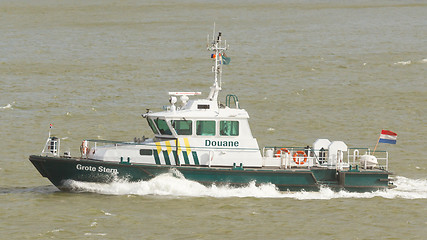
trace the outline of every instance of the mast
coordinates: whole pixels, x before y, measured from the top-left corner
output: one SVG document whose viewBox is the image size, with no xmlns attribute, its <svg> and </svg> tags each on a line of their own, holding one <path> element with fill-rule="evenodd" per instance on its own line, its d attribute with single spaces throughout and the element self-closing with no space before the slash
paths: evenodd
<svg viewBox="0 0 427 240">
<path fill-rule="evenodd" d="M 222 67 L 223 61 L 222 57 L 224 53 L 227 49 L 226 41 L 222 42 L 222 35 L 220 31 L 215 39 L 214 35 L 210 45 L 208 45 L 207 50 L 215 52 L 211 55 L 214 60 L 214 63 L 212 67 L 212 72 L 214 72 L 214 84 L 210 87 L 211 90 L 209 94 L 208 99 L 212 101 L 217 101 L 218 94 L 221 89 L 222 82 L 221 78 L 222 74 Z"/>
</svg>

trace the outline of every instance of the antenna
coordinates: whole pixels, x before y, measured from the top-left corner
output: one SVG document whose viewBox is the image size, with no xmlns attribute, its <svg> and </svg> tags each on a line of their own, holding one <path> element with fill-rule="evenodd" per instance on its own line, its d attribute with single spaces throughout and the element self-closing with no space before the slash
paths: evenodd
<svg viewBox="0 0 427 240">
<path fill-rule="evenodd" d="M 215 23 L 214 21 L 213 31 L 212 38 L 212 43 L 215 39 L 214 40 L 215 37 Z"/>
<path fill-rule="evenodd" d="M 227 49 L 226 41 L 224 41 L 225 44 L 222 43 L 222 33 L 220 32 L 219 31 L 216 40 L 214 35 L 211 43 L 210 46 L 208 45 L 207 49 L 214 52 L 211 56 L 213 57 L 214 63 L 212 69 L 214 73 L 214 83 L 209 94 L 208 99 L 212 101 L 216 101 L 218 96 L 218 94 L 221 89 L 222 82 L 221 78 L 222 74 L 223 56 L 224 53 Z M 215 30 L 215 22 L 214 24 L 214 32 Z"/>
</svg>

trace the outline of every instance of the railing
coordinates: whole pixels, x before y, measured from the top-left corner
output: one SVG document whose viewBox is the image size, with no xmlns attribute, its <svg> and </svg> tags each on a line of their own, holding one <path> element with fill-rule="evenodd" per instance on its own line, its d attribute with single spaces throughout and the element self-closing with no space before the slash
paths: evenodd
<svg viewBox="0 0 427 240">
<path fill-rule="evenodd" d="M 262 153 L 264 157 L 280 158 L 289 157 L 293 158 L 295 163 L 301 163 L 301 159 L 306 158 L 307 161 L 303 160 L 305 164 L 292 164 L 295 166 L 309 167 L 314 166 L 334 167 L 338 170 L 342 170 L 343 168 L 356 169 L 360 167 L 365 169 L 372 168 L 376 168 L 388 171 L 388 151 L 375 151 L 375 157 L 369 148 L 349 148 L 345 151 L 338 150 L 336 156 L 331 160 L 329 156 L 329 151 L 326 149 L 314 149 L 308 146 L 306 147 L 279 147 L 275 146 L 273 147 L 264 147 Z M 367 161 L 361 162 L 361 156 L 368 156 L 367 158 L 373 158 L 369 156 L 373 156 L 379 161 L 376 165 Z M 282 159 L 282 163 L 281 165 L 286 167 Z"/>
<path fill-rule="evenodd" d="M 314 166 L 319 164 L 318 158 L 312 150 L 311 148 L 303 147 L 263 147 L 263 156 L 267 156 L 271 155 L 272 158 L 281 158 L 281 162 L 280 167 L 288 168 L 292 168 L 292 166 L 297 167 L 309 167 Z"/>
<path fill-rule="evenodd" d="M 240 108 L 239 105 L 238 97 L 236 95 L 232 94 L 228 94 L 226 97 L 226 106 L 231 108 L 231 103 L 232 101 L 231 100 L 235 101 L 234 102 L 235 108 Z"/>
<path fill-rule="evenodd" d="M 82 157 L 83 158 L 87 158 L 87 156 L 89 153 L 91 149 L 96 149 L 98 144 L 105 145 L 112 145 L 116 147 L 120 145 L 138 145 L 145 141 L 147 139 L 143 138 L 142 141 L 139 139 L 135 139 L 134 142 L 129 142 L 119 141 L 109 140 L 89 139 L 83 141 L 81 147 L 80 145 L 80 150 Z M 91 147 L 89 143 L 93 143 Z"/>
<path fill-rule="evenodd" d="M 48 137 L 45 145 L 41 153 L 41 155 L 49 155 L 58 156 L 60 152 L 60 139 L 56 137 L 52 136 L 51 137 L 49 133 L 49 137 Z"/>
<path fill-rule="evenodd" d="M 111 144 L 116 146 L 121 145 L 139 145 L 145 141 L 147 139 L 144 137 L 141 139 L 137 139 L 135 138 L 133 142 L 118 141 L 110 140 L 104 140 L 90 139 L 86 139 L 85 141 L 94 143 L 96 147 L 97 142 L 98 143 L 107 144 Z"/>
<path fill-rule="evenodd" d="M 359 166 L 359 165 L 365 169 L 369 168 L 368 162 L 366 160 L 362 165 L 360 162 L 362 156 L 364 155 L 371 156 L 375 156 L 378 161 L 378 164 L 376 164 L 375 168 L 383 169 L 387 171 L 388 171 L 388 152 L 386 151 L 375 151 L 375 155 L 373 154 L 369 148 L 350 148 L 348 149 L 347 160 L 348 164 L 354 167 Z M 364 154 L 360 154 L 362 150 L 364 150 Z"/>
</svg>

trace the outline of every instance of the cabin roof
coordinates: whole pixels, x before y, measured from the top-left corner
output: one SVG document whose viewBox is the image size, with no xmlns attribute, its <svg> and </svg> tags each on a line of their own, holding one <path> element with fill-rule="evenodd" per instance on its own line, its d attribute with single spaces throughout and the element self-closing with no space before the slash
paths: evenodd
<svg viewBox="0 0 427 240">
<path fill-rule="evenodd" d="M 189 101 L 186 105 L 179 109 L 173 109 L 173 107 L 166 111 L 157 112 L 151 113 L 147 113 L 146 116 L 154 118 L 158 117 L 163 118 L 170 118 L 199 119 L 203 118 L 216 119 L 248 119 L 249 115 L 245 109 L 231 108 L 224 106 L 218 107 L 218 104 L 214 101 L 203 99 Z"/>
</svg>

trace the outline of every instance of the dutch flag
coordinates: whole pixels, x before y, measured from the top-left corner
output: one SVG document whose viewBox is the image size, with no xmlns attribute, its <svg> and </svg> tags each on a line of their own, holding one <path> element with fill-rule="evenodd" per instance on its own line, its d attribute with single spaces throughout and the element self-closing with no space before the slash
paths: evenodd
<svg viewBox="0 0 427 240">
<path fill-rule="evenodd" d="M 387 130 L 382 130 L 381 133 L 379 142 L 382 143 L 396 144 L 397 138 L 397 134 L 391 131 Z"/>
</svg>

